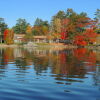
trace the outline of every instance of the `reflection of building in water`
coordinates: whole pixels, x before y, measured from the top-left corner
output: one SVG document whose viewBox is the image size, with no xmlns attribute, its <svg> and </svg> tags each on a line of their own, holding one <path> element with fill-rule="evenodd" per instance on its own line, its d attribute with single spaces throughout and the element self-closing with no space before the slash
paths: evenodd
<svg viewBox="0 0 100 100">
<path fill-rule="evenodd" d="M 100 66 L 97 66 L 96 69 L 96 73 L 97 85 L 99 85 L 100 87 Z"/>
<path fill-rule="evenodd" d="M 47 52 L 46 50 L 41 50 L 37 49 L 33 51 L 35 53 L 33 54 L 39 57 L 46 56 Z"/>
<path fill-rule="evenodd" d="M 95 84 L 99 86 L 100 86 L 100 66 L 99 64 L 96 68 L 96 72 L 95 79 Z"/>
<path fill-rule="evenodd" d="M 14 58 L 20 57 L 24 57 L 23 51 L 22 50 L 18 48 L 14 48 Z"/>
<path fill-rule="evenodd" d="M 100 86 L 100 51 L 98 50 L 94 51 L 96 52 L 96 60 L 97 64 L 96 69 L 96 73 L 94 77 L 95 82 L 95 86 L 96 85 Z"/>
</svg>

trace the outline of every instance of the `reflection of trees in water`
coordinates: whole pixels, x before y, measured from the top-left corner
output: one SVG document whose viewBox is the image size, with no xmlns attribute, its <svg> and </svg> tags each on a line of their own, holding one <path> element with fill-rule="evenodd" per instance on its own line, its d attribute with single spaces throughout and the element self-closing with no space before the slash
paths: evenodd
<svg viewBox="0 0 100 100">
<path fill-rule="evenodd" d="M 27 68 L 28 70 L 27 64 L 25 60 L 26 59 L 20 58 L 16 58 L 15 61 L 16 68 L 15 72 L 17 72 L 15 74 L 18 79 L 18 81 L 22 81 L 24 80 L 20 77 L 23 77 L 24 78 L 26 74 Z"/>
<path fill-rule="evenodd" d="M 14 48 L 10 48 L 9 46 L 9 48 L 5 48 L 4 51 L 4 59 L 6 63 L 11 62 L 15 61 L 14 60 Z"/>
<path fill-rule="evenodd" d="M 17 50 L 15 50 L 21 54 L 19 56 L 19 54 L 15 56 L 15 60 L 14 61 L 16 65 L 17 71 L 17 72 L 24 73 L 30 68 L 30 65 L 32 65 L 32 54 L 28 53 L 27 51 L 22 48 L 21 48 Z M 15 54 L 17 53 L 15 52 L 14 52 Z"/>
<path fill-rule="evenodd" d="M 73 56 L 73 50 L 65 50 L 61 51 L 56 51 L 58 52 L 54 51 L 46 52 L 46 54 L 43 54 L 39 53 L 39 50 L 37 55 L 35 51 L 35 54 L 33 54 L 33 58 L 34 68 L 37 74 L 42 73 L 42 72 L 47 70 L 49 67 L 51 70 L 52 74 L 56 74 L 56 78 L 54 79 L 59 80 L 73 81 L 77 81 L 78 80 L 67 79 L 70 78 L 84 78 L 86 73 L 86 71 L 84 67 L 84 64 Z M 55 75 L 54 76 L 55 78 Z"/>
<path fill-rule="evenodd" d="M 2 76 L 3 78 L 3 76 L 6 71 L 7 67 L 7 63 L 5 59 L 4 51 L 5 50 L 1 48 L 0 51 L 0 76 Z"/>
<path fill-rule="evenodd" d="M 100 51 L 99 50 L 94 52 L 96 52 L 96 65 L 97 63 L 96 67 L 96 71 L 94 72 L 96 72 L 93 77 L 94 79 L 94 85 L 98 86 L 100 91 Z"/>
<path fill-rule="evenodd" d="M 21 58 L 17 58 L 16 60 L 15 58 L 15 63 L 17 68 L 19 68 L 19 70 L 27 70 L 26 65 L 27 67 L 27 61 L 26 63 L 25 59 Z"/>
<path fill-rule="evenodd" d="M 58 56 L 59 57 L 56 56 L 51 58 L 55 58 L 53 59 L 52 60 L 53 63 L 52 68 L 52 73 L 57 74 L 55 79 L 57 80 L 69 82 L 77 82 L 75 81 L 81 82 L 81 81 L 73 79 L 71 78 L 84 78 L 84 77 L 86 73 L 86 69 L 85 71 L 84 67 L 83 63 L 82 63 L 76 59 L 75 58 L 73 55 L 73 49 L 72 51 L 68 52 L 70 51 L 61 51 Z M 52 56 L 54 56 L 53 54 Z"/>
<path fill-rule="evenodd" d="M 95 74 L 93 74 L 94 84 L 94 85 L 99 86 L 100 89 L 100 62 L 96 62 L 99 64 L 97 64 Z"/>
<path fill-rule="evenodd" d="M 85 73 L 86 75 L 87 71 L 93 71 L 95 70 L 96 60 L 97 60 L 95 54 L 96 56 L 95 52 L 87 50 L 88 49 L 82 48 L 70 50 L 50 50 L 32 49 L 31 51 L 26 49 L 20 48 L 8 48 L 6 49 L 1 51 L 0 54 L 1 56 L 0 61 L 1 59 L 0 63 L 1 67 L 3 65 L 9 64 L 10 61 L 14 62 L 16 66 L 16 71 L 19 73 L 23 73 L 27 71 L 30 67 L 30 65 L 31 65 L 35 66 L 33 67 L 36 72 L 36 74 L 39 74 L 47 71 L 49 67 L 49 70 L 50 68 L 52 74 L 57 74 L 51 77 L 55 77 L 56 80 L 63 81 L 69 81 L 76 82 L 74 81 L 82 82 L 78 80 L 79 77 L 80 78 L 85 78 Z M 76 78 L 78 79 L 76 80 L 74 79 Z M 87 63 L 84 63 L 85 62 Z"/>
<path fill-rule="evenodd" d="M 49 62 L 48 57 L 48 55 L 44 57 L 38 57 L 34 56 L 33 59 L 34 65 L 34 69 L 36 72 L 36 74 L 42 73 L 42 72 L 47 70 L 48 66 L 48 60 Z"/>
<path fill-rule="evenodd" d="M 85 69 L 87 69 L 87 71 L 95 71 L 96 62 L 97 58 L 96 60 L 96 54 L 93 50 L 89 50 L 85 48 L 80 48 L 75 50 L 74 51 L 74 57 L 79 61 L 83 63 L 84 63 Z"/>
</svg>

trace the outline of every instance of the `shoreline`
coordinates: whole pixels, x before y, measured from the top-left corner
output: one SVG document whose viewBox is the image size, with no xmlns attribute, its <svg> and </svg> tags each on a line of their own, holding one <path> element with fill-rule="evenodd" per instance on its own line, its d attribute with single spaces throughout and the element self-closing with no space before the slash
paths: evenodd
<svg viewBox="0 0 100 100">
<path fill-rule="evenodd" d="M 69 48 L 69 49 L 73 48 L 77 48 L 77 46 L 69 45 L 62 45 L 56 44 L 52 44 L 48 45 L 50 44 L 46 45 L 41 45 L 33 46 L 29 46 L 25 45 L 27 46 L 23 45 L 14 44 L 10 45 L 4 44 L 0 44 L 0 48 L 13 47 L 13 48 L 18 47 L 31 48 Z"/>
<path fill-rule="evenodd" d="M 0 44 L 1 49 L 2 48 L 9 47 L 17 47 L 19 46 L 15 44 L 11 45 L 4 44 Z"/>
<path fill-rule="evenodd" d="M 0 48 L 9 48 L 7 47 L 15 48 L 19 47 L 26 48 L 49 48 L 47 49 L 52 48 L 56 48 L 69 49 L 74 49 L 79 48 L 79 47 L 72 45 L 66 45 L 58 44 L 54 43 L 56 44 L 52 44 L 42 45 L 40 44 L 36 46 L 29 46 L 25 45 L 27 46 L 23 45 L 14 44 L 10 45 L 4 44 L 0 44 Z M 86 46 L 82 48 L 85 48 L 93 50 L 100 50 L 100 46 Z"/>
</svg>

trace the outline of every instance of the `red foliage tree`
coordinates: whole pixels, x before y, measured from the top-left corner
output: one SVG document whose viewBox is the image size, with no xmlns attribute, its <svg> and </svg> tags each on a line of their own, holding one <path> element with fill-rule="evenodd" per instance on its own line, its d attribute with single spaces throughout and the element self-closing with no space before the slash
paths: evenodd
<svg viewBox="0 0 100 100">
<path fill-rule="evenodd" d="M 87 45 L 86 40 L 85 42 L 85 37 L 81 35 L 80 36 L 76 36 L 74 41 L 74 45 L 75 44 L 79 46 L 83 46 Z"/>
<path fill-rule="evenodd" d="M 61 35 L 61 39 L 64 40 L 68 37 L 67 36 L 66 32 L 62 32 Z"/>
<path fill-rule="evenodd" d="M 97 34 L 95 32 L 93 28 L 89 28 L 91 29 L 86 29 L 86 31 L 82 34 L 84 35 L 87 42 L 90 43 L 91 43 L 95 42 Z"/>
<path fill-rule="evenodd" d="M 62 25 L 61 30 L 61 37 L 59 37 L 63 40 L 67 39 L 68 36 L 67 31 L 67 26 L 70 20 L 67 18 L 63 19 L 62 18 L 61 25 Z"/>
<path fill-rule="evenodd" d="M 81 17 L 77 19 L 77 23 L 76 26 L 81 28 L 84 27 L 85 27 L 92 24 L 91 22 L 92 20 L 90 18 L 86 17 Z"/>
<path fill-rule="evenodd" d="M 9 32 L 9 30 L 7 29 L 5 29 L 4 34 L 4 39 L 5 41 L 7 36 Z"/>
</svg>

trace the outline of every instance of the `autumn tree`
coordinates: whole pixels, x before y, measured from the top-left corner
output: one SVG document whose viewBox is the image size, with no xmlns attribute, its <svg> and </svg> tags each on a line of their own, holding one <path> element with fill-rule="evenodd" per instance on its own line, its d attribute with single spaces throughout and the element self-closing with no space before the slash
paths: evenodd
<svg viewBox="0 0 100 100">
<path fill-rule="evenodd" d="M 50 28 L 50 33 L 49 31 L 50 37 L 54 37 L 52 38 L 57 40 L 61 38 L 62 26 L 62 22 L 61 24 L 62 21 L 65 17 L 65 12 L 60 10 L 57 14 L 52 17 Z"/>
<path fill-rule="evenodd" d="M 48 21 L 44 21 L 41 19 L 37 18 L 34 24 L 34 26 L 32 30 L 33 35 L 47 35 L 49 31 L 49 25 Z"/>
<path fill-rule="evenodd" d="M 51 31 L 50 31 L 52 36 L 53 34 L 55 38 L 66 40 L 66 39 L 71 41 L 72 44 L 77 35 L 79 36 L 83 35 L 83 31 L 84 32 L 86 27 L 90 27 L 88 26 L 90 25 L 92 20 L 89 18 L 85 12 L 83 12 L 79 14 L 78 14 L 72 9 L 68 8 L 66 12 L 62 11 L 60 11 L 54 16 L 53 17 L 51 23 L 51 29 L 50 27 Z"/>
<path fill-rule="evenodd" d="M 9 45 L 14 43 L 14 33 L 13 29 L 6 29 L 4 33 L 5 35 L 4 39 L 5 39 L 6 44 L 8 44 Z"/>
<path fill-rule="evenodd" d="M 61 35 L 61 26 L 62 28 L 61 21 L 62 17 L 63 19 L 62 15 L 59 16 L 58 12 L 57 15 L 53 16 L 52 19 L 50 27 L 50 35 L 54 36 L 53 37 L 55 41 L 56 40 L 60 39 Z"/>
<path fill-rule="evenodd" d="M 69 21 L 66 28 L 69 39 L 74 39 L 75 36 L 78 35 L 82 34 L 83 30 L 84 32 L 85 26 L 86 28 L 89 24 L 90 26 L 90 23 L 91 19 L 87 17 L 87 14 L 83 12 L 79 14 L 77 14 L 77 13 L 72 10 L 74 9 L 67 9 L 66 15 L 66 19 L 67 17 Z"/>
<path fill-rule="evenodd" d="M 74 43 L 75 45 L 80 46 L 86 46 L 87 44 L 86 40 L 85 42 L 85 37 L 81 35 L 77 35 L 76 37 L 75 35 Z"/>
<path fill-rule="evenodd" d="M 41 31 L 41 27 L 39 26 L 34 26 L 32 29 L 32 34 L 35 35 L 42 35 Z"/>
<path fill-rule="evenodd" d="M 26 41 L 32 41 L 33 40 L 32 27 L 30 26 L 28 26 L 26 30 L 26 34 L 25 37 Z"/>
<path fill-rule="evenodd" d="M 97 35 L 94 29 L 90 28 L 91 29 L 86 29 L 86 30 L 83 34 L 87 43 L 88 44 L 92 44 L 96 41 L 96 37 Z"/>
<path fill-rule="evenodd" d="M 96 34 L 94 29 L 93 28 L 90 28 L 86 29 L 86 31 L 83 31 L 85 32 L 81 35 L 79 35 L 75 36 L 74 43 L 75 44 L 79 46 L 84 46 L 89 44 L 93 44 L 96 40 L 96 38 L 97 34 Z"/>
<path fill-rule="evenodd" d="M 42 33 L 45 35 L 47 35 L 49 31 L 49 27 L 44 25 L 40 28 L 42 28 Z"/>
<path fill-rule="evenodd" d="M 4 34 L 4 39 L 3 37 L 4 41 L 6 41 L 7 36 L 9 32 L 9 30 L 7 29 L 5 29 Z"/>
</svg>

